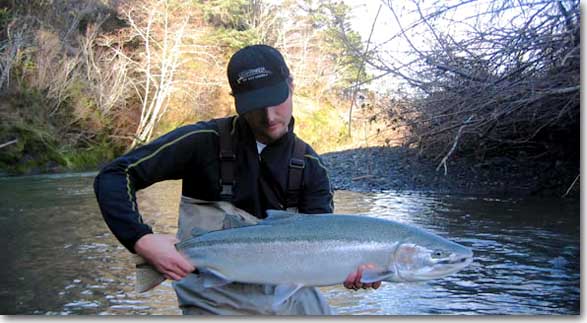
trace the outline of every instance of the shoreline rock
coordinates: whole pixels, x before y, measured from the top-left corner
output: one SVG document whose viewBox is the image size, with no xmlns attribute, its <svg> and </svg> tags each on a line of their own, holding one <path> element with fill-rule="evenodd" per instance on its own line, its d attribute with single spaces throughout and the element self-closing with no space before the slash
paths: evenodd
<svg viewBox="0 0 587 323">
<path fill-rule="evenodd" d="M 400 147 L 371 147 L 321 154 L 328 170 L 334 190 L 349 190 L 361 192 L 404 191 L 421 191 L 452 194 L 464 194 L 487 195 L 502 197 L 544 196 L 562 197 L 573 182 L 579 171 L 572 172 L 573 167 L 560 162 L 518 160 L 506 157 L 500 157 L 482 161 L 460 158 L 453 158 L 448 161 L 446 176 L 443 168 L 437 170 L 438 163 L 418 156 L 414 151 Z M 567 196 L 571 198 L 578 198 L 580 189 L 577 181 Z"/>
</svg>

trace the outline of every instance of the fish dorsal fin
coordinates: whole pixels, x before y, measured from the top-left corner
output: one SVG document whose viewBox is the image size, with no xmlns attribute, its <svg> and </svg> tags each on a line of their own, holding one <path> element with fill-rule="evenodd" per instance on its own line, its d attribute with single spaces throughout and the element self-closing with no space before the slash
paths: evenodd
<svg viewBox="0 0 587 323">
<path fill-rule="evenodd" d="M 267 217 L 260 223 L 265 224 L 268 222 L 278 222 L 289 221 L 294 220 L 302 216 L 304 216 L 300 214 L 286 211 L 278 210 L 268 210 L 266 211 Z"/>
</svg>

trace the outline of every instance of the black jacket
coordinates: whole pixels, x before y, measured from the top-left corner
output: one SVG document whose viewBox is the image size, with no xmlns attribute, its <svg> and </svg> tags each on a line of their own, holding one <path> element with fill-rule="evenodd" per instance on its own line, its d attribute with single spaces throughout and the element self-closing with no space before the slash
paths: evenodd
<svg viewBox="0 0 587 323">
<path fill-rule="evenodd" d="M 116 159 L 102 169 L 94 181 L 94 188 L 101 211 L 109 228 L 118 239 L 129 251 L 134 252 L 134 243 L 145 234 L 152 233 L 152 229 L 144 223 L 137 207 L 135 192 L 157 182 L 172 179 L 182 179 L 182 195 L 193 198 L 211 201 L 220 201 L 219 138 L 218 128 L 212 120 L 181 127 Z M 266 147 L 259 156 L 253 134 L 243 118 L 236 117 L 233 136 L 236 158 L 236 181 L 232 203 L 236 206 L 259 218 L 264 218 L 266 209 L 285 209 L 285 203 L 289 161 L 293 152 L 295 136 L 293 132 L 293 117 L 288 134 Z M 299 196 L 298 208 L 300 212 L 313 214 L 322 213 L 333 213 L 333 196 L 326 168 L 317 154 L 310 146 L 306 144 L 305 163 L 301 192 Z M 264 181 L 270 185 L 260 185 L 260 181 Z"/>
</svg>

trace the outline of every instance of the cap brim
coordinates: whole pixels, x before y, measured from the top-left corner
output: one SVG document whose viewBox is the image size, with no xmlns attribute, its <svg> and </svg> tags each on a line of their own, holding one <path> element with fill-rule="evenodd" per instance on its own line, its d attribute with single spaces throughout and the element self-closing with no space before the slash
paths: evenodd
<svg viewBox="0 0 587 323">
<path fill-rule="evenodd" d="M 285 101 L 289 95 L 289 86 L 286 80 L 275 85 L 234 95 L 236 108 L 238 114 L 243 114 L 247 112 L 259 109 L 278 105 Z"/>
</svg>

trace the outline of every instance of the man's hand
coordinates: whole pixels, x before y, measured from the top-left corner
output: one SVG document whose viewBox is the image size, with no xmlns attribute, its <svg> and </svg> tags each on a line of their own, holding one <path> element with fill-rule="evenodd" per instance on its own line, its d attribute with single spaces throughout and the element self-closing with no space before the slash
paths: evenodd
<svg viewBox="0 0 587 323">
<path fill-rule="evenodd" d="M 361 283 L 362 272 L 366 269 L 370 268 L 374 268 L 374 265 L 370 264 L 365 264 L 358 267 L 357 272 L 354 272 L 348 275 L 344 283 L 344 286 L 349 289 L 357 290 L 361 288 L 365 289 L 370 288 L 376 289 L 380 287 L 381 281 L 365 284 L 367 283 Z"/>
<path fill-rule="evenodd" d="M 147 234 L 142 237 L 136 242 L 134 247 L 137 254 L 143 257 L 168 279 L 175 280 L 179 280 L 195 270 L 195 267 L 185 259 L 185 257 L 180 254 L 175 247 L 175 245 L 178 241 L 173 235 L 159 234 Z"/>
</svg>

